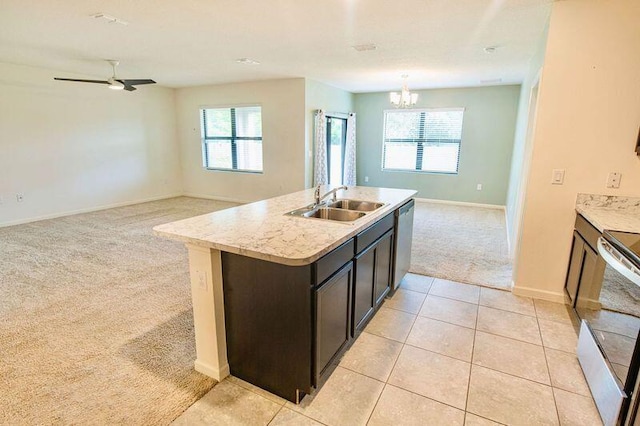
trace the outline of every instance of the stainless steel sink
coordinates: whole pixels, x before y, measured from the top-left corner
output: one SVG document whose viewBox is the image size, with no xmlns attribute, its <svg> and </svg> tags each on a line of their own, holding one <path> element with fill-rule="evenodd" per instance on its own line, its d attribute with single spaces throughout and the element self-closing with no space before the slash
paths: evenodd
<svg viewBox="0 0 640 426">
<path fill-rule="evenodd" d="M 330 208 L 325 205 L 315 206 L 314 204 L 292 211 L 291 211 L 286 214 L 300 217 L 321 219 L 344 222 L 349 222 L 354 221 L 364 216 L 367 214 L 363 212 L 341 209 Z"/>
<path fill-rule="evenodd" d="M 385 205 L 382 203 L 366 201 L 347 199 L 339 199 L 336 201 L 328 203 L 328 207 L 332 208 L 348 210 L 356 211 L 365 212 L 373 211 Z"/>
<path fill-rule="evenodd" d="M 356 211 L 323 207 L 321 207 L 302 214 L 302 216 L 312 218 L 326 219 L 330 220 L 339 221 L 353 221 L 364 216 L 366 213 Z"/>
<path fill-rule="evenodd" d="M 323 203 L 319 205 L 313 204 L 307 206 L 287 213 L 287 214 L 301 217 L 322 219 L 345 222 L 349 222 L 354 221 L 362 217 L 366 214 L 384 206 L 386 204 L 377 202 L 348 199 L 340 199 Z"/>
</svg>

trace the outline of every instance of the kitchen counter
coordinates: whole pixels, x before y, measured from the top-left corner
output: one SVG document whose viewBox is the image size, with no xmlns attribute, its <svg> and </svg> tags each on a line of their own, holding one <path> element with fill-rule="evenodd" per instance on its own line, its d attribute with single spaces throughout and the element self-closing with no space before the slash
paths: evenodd
<svg viewBox="0 0 640 426">
<path fill-rule="evenodd" d="M 337 197 L 368 201 L 384 202 L 384 206 L 352 222 L 342 222 L 285 215 L 288 212 L 312 204 L 314 200 L 314 188 L 195 217 L 154 227 L 155 234 L 191 244 L 292 266 L 305 265 L 312 263 L 377 220 L 396 209 L 417 194 L 412 190 L 365 187 L 351 187 L 337 192 Z M 329 187 L 323 187 L 321 193 L 325 193 Z"/>
<path fill-rule="evenodd" d="M 581 215 L 601 232 L 605 230 L 612 230 L 636 233 L 640 233 L 640 197 L 627 197 L 611 196 L 588 194 L 578 194 L 576 205 L 576 211 Z"/>
<path fill-rule="evenodd" d="M 194 363 L 196 371 L 220 381 L 230 374 L 227 350 L 227 328 L 225 324 L 225 288 L 223 284 L 223 260 L 238 255 L 243 259 L 258 263 L 269 264 L 268 268 L 274 270 L 308 270 L 304 277 L 311 279 L 311 270 L 316 261 L 323 262 L 321 258 L 376 222 L 388 222 L 385 217 L 414 197 L 417 191 L 409 190 L 366 187 L 353 187 L 336 192 L 338 197 L 366 201 L 381 202 L 385 205 L 352 222 L 343 222 L 286 215 L 290 211 L 306 207 L 314 202 L 314 188 L 154 227 L 157 235 L 184 242 L 189 252 L 189 267 L 197 358 Z M 304 286 L 294 286 L 294 291 L 278 293 L 277 301 L 284 301 L 303 290 L 305 297 L 310 297 L 309 283 Z M 291 284 L 290 277 L 268 281 L 266 276 L 259 289 L 264 291 L 270 282 L 286 286 Z M 241 288 L 255 300 L 255 288 L 248 287 L 246 280 L 240 278 Z M 254 308 L 232 309 L 228 312 L 232 315 L 240 311 L 249 313 L 254 312 Z M 283 323 L 286 325 L 300 325 L 300 319 Z M 268 301 L 276 293 L 272 293 L 261 298 Z M 322 195 L 332 187 L 322 187 Z M 290 313 L 288 307 L 277 312 Z M 326 264 L 330 264 L 333 259 L 329 254 Z M 253 271 L 257 269 L 249 267 L 241 271 Z M 267 306 L 277 306 L 271 300 Z M 313 317 L 309 316 L 304 319 L 309 322 Z M 309 302 L 307 309 L 313 307 Z M 328 291 L 325 297 L 331 297 Z"/>
</svg>

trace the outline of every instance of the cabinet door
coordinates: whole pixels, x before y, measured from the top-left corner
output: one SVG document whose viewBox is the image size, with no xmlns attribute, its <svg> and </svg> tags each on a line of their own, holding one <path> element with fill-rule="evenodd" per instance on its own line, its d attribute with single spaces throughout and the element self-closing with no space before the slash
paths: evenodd
<svg viewBox="0 0 640 426">
<path fill-rule="evenodd" d="M 374 295 L 375 249 L 374 245 L 355 258 L 354 302 L 354 316 L 352 333 L 355 334 L 355 329 L 358 329 L 368 318 L 373 313 L 374 305 Z"/>
<path fill-rule="evenodd" d="M 392 262 L 392 251 L 393 233 L 389 232 L 379 240 L 376 246 L 375 277 L 375 304 L 378 306 L 390 290 L 390 286 Z"/>
<path fill-rule="evenodd" d="M 579 281 L 578 294 L 576 305 L 578 310 L 587 309 L 600 309 L 600 304 L 599 299 L 603 280 L 602 276 L 603 272 L 599 272 L 599 263 L 602 263 L 597 253 L 590 246 L 584 243 L 582 268 Z"/>
<path fill-rule="evenodd" d="M 352 277 L 353 273 L 352 262 L 350 262 L 316 290 L 316 344 L 315 377 L 316 385 L 320 376 L 331 361 L 341 350 L 351 337 L 351 305 Z"/>
<path fill-rule="evenodd" d="M 584 249 L 585 243 L 581 236 L 574 230 L 572 249 L 572 251 L 567 276 L 565 288 L 567 293 L 573 302 L 575 302 L 576 297 L 581 275 L 585 251 Z"/>
</svg>

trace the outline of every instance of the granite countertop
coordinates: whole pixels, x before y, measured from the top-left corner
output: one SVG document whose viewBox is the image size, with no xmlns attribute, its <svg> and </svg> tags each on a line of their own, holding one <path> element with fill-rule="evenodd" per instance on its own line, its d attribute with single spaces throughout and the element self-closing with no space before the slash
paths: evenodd
<svg viewBox="0 0 640 426">
<path fill-rule="evenodd" d="M 611 196 L 588 194 L 578 194 L 576 205 L 576 211 L 584 217 L 601 232 L 605 230 L 611 230 L 640 233 L 640 197 L 629 197 Z"/>
<path fill-rule="evenodd" d="M 409 200 L 417 193 L 413 190 L 364 187 L 351 187 L 346 191 L 342 190 L 337 193 L 338 198 L 345 198 L 369 201 L 384 202 L 386 205 L 352 222 L 341 222 L 284 215 L 288 212 L 312 204 L 314 200 L 314 189 L 310 189 L 178 221 L 157 226 L 153 228 L 157 235 L 196 245 L 293 266 L 310 264 Z M 321 191 L 323 195 L 330 187 L 323 187 Z"/>
</svg>

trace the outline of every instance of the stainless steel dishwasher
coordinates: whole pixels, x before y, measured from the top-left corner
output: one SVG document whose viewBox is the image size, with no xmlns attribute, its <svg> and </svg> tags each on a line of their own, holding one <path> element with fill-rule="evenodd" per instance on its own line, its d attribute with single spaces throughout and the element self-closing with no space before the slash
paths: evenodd
<svg viewBox="0 0 640 426">
<path fill-rule="evenodd" d="M 395 213 L 395 239 L 394 243 L 395 257 L 395 261 L 393 271 L 393 283 L 392 292 L 396 289 L 408 271 L 410 266 L 411 256 L 411 250 L 413 231 L 414 205 L 415 204 L 413 199 L 400 207 Z"/>
</svg>

